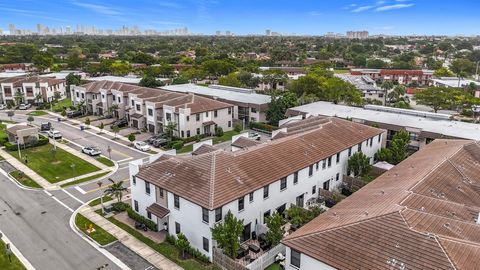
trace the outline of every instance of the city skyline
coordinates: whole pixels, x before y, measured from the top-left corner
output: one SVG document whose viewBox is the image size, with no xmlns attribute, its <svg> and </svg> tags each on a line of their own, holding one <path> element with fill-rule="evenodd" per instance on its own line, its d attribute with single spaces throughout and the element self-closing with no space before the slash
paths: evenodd
<svg viewBox="0 0 480 270">
<path fill-rule="evenodd" d="M 425 0 L 352 1 L 343 0 L 337 1 L 311 1 L 301 0 L 293 5 L 286 0 L 272 1 L 256 1 L 248 0 L 240 2 L 208 0 L 162 1 L 157 3 L 149 0 L 138 1 L 134 4 L 124 1 L 109 1 L 95 2 L 83 0 L 61 1 L 54 0 L 43 3 L 21 0 L 14 3 L 0 3 L 0 10 L 5 13 L 0 20 L 0 26 L 5 34 L 9 32 L 8 24 L 15 24 L 17 29 L 28 29 L 36 31 L 38 23 L 57 29 L 76 29 L 77 25 L 94 26 L 98 29 L 119 29 L 125 26 L 136 26 L 141 29 L 150 29 L 160 32 L 167 30 L 188 28 L 191 33 L 210 35 L 215 35 L 217 31 L 225 32 L 229 31 L 237 35 L 264 34 L 266 29 L 285 35 L 293 34 L 302 35 L 323 35 L 329 32 L 342 33 L 349 31 L 367 31 L 372 35 L 380 34 L 393 35 L 477 35 L 478 31 L 475 26 L 479 24 L 479 19 L 465 11 L 479 9 L 480 3 L 463 0 L 453 2 Z"/>
</svg>

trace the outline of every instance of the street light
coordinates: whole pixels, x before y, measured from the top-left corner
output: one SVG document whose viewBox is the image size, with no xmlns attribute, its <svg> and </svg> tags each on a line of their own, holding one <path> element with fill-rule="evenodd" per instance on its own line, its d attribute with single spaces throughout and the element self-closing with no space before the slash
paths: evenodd
<svg viewBox="0 0 480 270">
<path fill-rule="evenodd" d="M 107 151 L 109 155 L 109 159 L 111 160 L 111 153 L 112 149 L 111 149 L 110 145 L 108 145 L 107 150 Z"/>
<path fill-rule="evenodd" d="M 105 215 L 105 212 L 103 204 L 103 192 L 100 197 L 101 202 L 102 214 Z M 100 189 L 102 185 L 102 182 L 100 181 L 98 181 L 97 184 L 99 188 Z"/>
<path fill-rule="evenodd" d="M 73 163 L 69 166 L 72 168 L 73 174 L 73 178 L 74 182 L 76 177 L 75 176 L 75 169 L 76 165 Z"/>
</svg>

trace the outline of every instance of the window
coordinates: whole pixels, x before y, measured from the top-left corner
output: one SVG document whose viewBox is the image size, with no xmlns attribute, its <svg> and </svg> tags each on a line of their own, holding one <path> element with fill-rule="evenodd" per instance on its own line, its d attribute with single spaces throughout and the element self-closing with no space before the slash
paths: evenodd
<svg viewBox="0 0 480 270">
<path fill-rule="evenodd" d="M 295 172 L 294 173 L 293 183 L 296 184 L 298 183 L 298 172 L 299 171 Z"/>
<path fill-rule="evenodd" d="M 150 183 L 149 182 L 145 182 L 145 190 L 146 194 L 150 195 Z"/>
<path fill-rule="evenodd" d="M 218 115 L 218 111 L 216 110 L 214 110 L 214 117 L 216 118 Z"/>
<path fill-rule="evenodd" d="M 119 97 L 117 99 L 119 104 L 120 102 L 121 104 L 121 98 Z"/>
<path fill-rule="evenodd" d="M 136 177 L 134 174 L 132 177 L 132 181 L 133 185 L 136 185 Z"/>
<path fill-rule="evenodd" d="M 163 188 L 159 188 L 159 194 L 160 198 L 164 198 L 164 189 Z"/>
<path fill-rule="evenodd" d="M 181 232 L 180 225 L 178 222 L 175 222 L 175 230 L 176 234 L 179 234 Z"/>
<path fill-rule="evenodd" d="M 202 218 L 203 222 L 209 223 L 209 214 L 208 209 L 204 208 L 202 208 Z"/>
<path fill-rule="evenodd" d="M 180 204 L 179 197 L 178 195 L 174 195 L 174 207 L 178 209 L 180 208 Z"/>
<path fill-rule="evenodd" d="M 338 164 L 340 161 L 340 153 L 337 153 L 336 156 L 336 163 Z"/>
<path fill-rule="evenodd" d="M 200 114 L 197 113 L 196 116 L 196 121 L 199 121 L 200 119 Z"/>
<path fill-rule="evenodd" d="M 325 158 L 322 162 L 322 169 L 326 169 L 326 160 Z"/>
<path fill-rule="evenodd" d="M 81 93 L 81 98 L 84 99 L 85 98 L 85 94 L 83 93 Z"/>
<path fill-rule="evenodd" d="M 140 111 L 141 109 L 140 104 L 136 104 L 136 111 Z"/>
<path fill-rule="evenodd" d="M 293 249 L 291 249 L 291 253 L 290 264 L 295 267 L 300 268 L 301 262 L 301 253 Z"/>
<path fill-rule="evenodd" d="M 230 115 L 232 112 L 232 108 L 230 106 L 228 109 L 228 114 Z"/>
<path fill-rule="evenodd" d="M 348 157 L 350 157 L 352 153 L 352 148 L 351 146 L 348 150 Z"/>
<path fill-rule="evenodd" d="M 197 128 L 196 130 L 196 134 L 199 135 L 200 135 L 200 128 Z"/>
<path fill-rule="evenodd" d="M 263 190 L 263 198 L 265 199 L 269 197 L 269 187 L 268 185 L 264 187 Z"/>
<path fill-rule="evenodd" d="M 167 121 L 171 121 L 171 113 L 166 113 L 166 119 Z"/>
<path fill-rule="evenodd" d="M 147 210 L 147 217 L 148 219 L 152 219 L 151 214 L 151 212 Z"/>
<path fill-rule="evenodd" d="M 309 168 L 309 176 L 312 176 L 313 174 L 313 165 L 310 165 Z"/>
<path fill-rule="evenodd" d="M 370 138 L 370 142 L 369 146 L 372 147 L 373 143 L 373 138 Z"/>
<path fill-rule="evenodd" d="M 319 167 L 319 162 L 317 162 L 315 166 L 317 171 L 318 171 Z"/>
<path fill-rule="evenodd" d="M 182 139 L 184 136 L 184 131 L 182 129 L 181 134 Z"/>
<path fill-rule="evenodd" d="M 362 148 L 362 143 L 359 143 L 357 146 L 357 151 L 360 152 L 361 152 Z"/>
<path fill-rule="evenodd" d="M 316 186 L 315 184 L 312 188 L 312 194 L 315 194 L 316 192 Z"/>
<path fill-rule="evenodd" d="M 231 127 L 232 126 L 231 121 L 228 121 L 228 127 Z"/>
<path fill-rule="evenodd" d="M 105 100 L 105 95 L 104 94 L 101 95 L 103 100 L 104 98 Z"/>
<path fill-rule="evenodd" d="M 134 209 L 137 213 L 139 210 L 138 201 L 136 200 L 134 200 Z"/>
<path fill-rule="evenodd" d="M 33 96 L 33 89 L 30 87 L 26 87 L 26 95 L 29 96 Z"/>
<path fill-rule="evenodd" d="M 271 211 L 269 210 L 263 213 L 265 214 L 263 216 L 264 220 L 264 225 L 266 222 L 267 217 L 271 217 L 270 216 Z"/>
<path fill-rule="evenodd" d="M 189 116 L 186 116 L 186 120 L 188 123 L 189 119 Z"/>
<path fill-rule="evenodd" d="M 149 116 L 153 116 L 153 109 L 149 108 L 148 110 L 148 114 Z"/>
<path fill-rule="evenodd" d="M 337 182 L 340 178 L 340 174 L 338 172 L 336 175 L 336 180 Z"/>
<path fill-rule="evenodd" d="M 254 200 L 254 192 L 251 192 L 249 195 L 249 202 L 253 202 Z"/>
<path fill-rule="evenodd" d="M 223 217 L 222 216 L 222 208 L 220 207 L 216 209 L 215 210 L 215 222 L 217 222 L 221 221 Z"/>
<path fill-rule="evenodd" d="M 76 97 L 79 98 L 79 92 L 76 92 Z M 11 92 L 10 90 L 10 94 L 11 96 Z M 6 93 L 7 95 L 7 92 Z"/>
<path fill-rule="evenodd" d="M 192 135 L 190 135 L 190 130 L 189 130 L 185 133 L 187 134 L 187 138 L 188 138 Z"/>
<path fill-rule="evenodd" d="M 238 200 L 238 210 L 239 212 L 244 210 L 244 197 L 240 198 Z"/>
<path fill-rule="evenodd" d="M 329 190 L 329 186 L 330 180 L 328 180 L 324 182 L 323 185 L 323 189 L 325 190 Z"/>
<path fill-rule="evenodd" d="M 381 134 L 379 134 L 378 137 L 378 142 L 382 141 L 381 140 Z"/>
<path fill-rule="evenodd" d="M 282 191 L 286 189 L 287 187 L 287 178 L 285 177 L 281 179 L 280 182 L 280 190 Z"/>
<path fill-rule="evenodd" d="M 207 238 L 203 237 L 203 247 L 204 251 L 209 252 L 209 240 Z"/>
<path fill-rule="evenodd" d="M 251 110 L 252 113 L 256 113 L 257 111 L 257 109 L 252 107 Z"/>
<path fill-rule="evenodd" d="M 11 88 L 9 87 L 4 87 L 4 90 L 5 96 L 11 96 L 12 94 Z M 75 93 L 77 94 L 77 99 L 79 96 L 79 92 Z"/>
<path fill-rule="evenodd" d="M 332 163 L 332 157 L 331 155 L 328 159 L 328 167 L 331 167 Z"/>
<path fill-rule="evenodd" d="M 136 104 L 134 104 L 134 100 L 131 100 L 131 105 L 132 107 Z"/>
</svg>

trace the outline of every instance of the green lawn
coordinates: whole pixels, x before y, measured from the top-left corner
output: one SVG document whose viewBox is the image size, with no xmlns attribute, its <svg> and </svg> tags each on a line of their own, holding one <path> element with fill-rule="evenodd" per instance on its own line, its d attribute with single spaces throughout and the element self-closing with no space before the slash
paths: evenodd
<svg viewBox="0 0 480 270">
<path fill-rule="evenodd" d="M 0 239 L 0 269 L 5 270 L 21 270 L 26 269 L 24 266 L 17 258 L 14 254 L 11 254 L 11 258 L 12 262 L 10 263 L 8 256 L 6 254 L 6 244 L 2 241 Z"/>
<path fill-rule="evenodd" d="M 34 111 L 27 113 L 27 115 L 36 116 L 42 116 L 48 114 L 47 112 L 40 110 L 36 111 Z"/>
<path fill-rule="evenodd" d="M 109 170 L 108 172 L 104 172 L 96 174 L 83 178 L 78 179 L 74 181 L 66 183 L 61 185 L 61 187 L 64 187 L 74 185 L 85 182 L 95 179 L 99 178 L 111 172 Z"/>
<path fill-rule="evenodd" d="M 21 173 L 21 172 L 17 170 L 15 171 L 10 172 L 10 175 L 23 185 L 34 188 L 42 188 L 39 184 L 23 173 Z"/>
<path fill-rule="evenodd" d="M 193 144 L 191 144 L 183 146 L 179 151 L 178 149 L 176 153 L 178 154 L 192 152 L 193 150 Z"/>
<path fill-rule="evenodd" d="M 139 240 L 146 244 L 178 265 L 182 267 L 186 270 L 221 270 L 215 265 L 211 264 L 207 265 L 207 266 L 194 259 L 182 260 L 180 252 L 176 247 L 166 242 L 161 243 L 157 243 L 147 237 L 143 236 L 140 232 L 124 223 L 117 220 L 113 217 L 107 219 Z"/>
<path fill-rule="evenodd" d="M 89 206 L 93 207 L 100 204 L 102 199 L 98 198 L 94 200 L 89 203 Z M 113 198 L 109 196 L 103 196 L 103 203 L 105 203 L 112 200 Z"/>
<path fill-rule="evenodd" d="M 103 246 L 113 242 L 117 240 L 114 236 L 110 234 L 98 226 L 82 215 L 78 213 L 75 217 L 75 222 L 76 226 L 88 236 L 92 238 L 94 240 L 99 244 Z M 85 227 L 88 231 L 90 224 L 92 224 L 95 232 L 91 233 L 85 232 Z"/>
<path fill-rule="evenodd" d="M 96 159 L 96 160 L 107 166 L 111 167 L 115 166 L 114 162 L 111 160 L 105 157 L 101 156 L 97 158 Z"/>
<path fill-rule="evenodd" d="M 71 178 L 94 172 L 100 170 L 97 167 L 80 158 L 65 151 L 57 147 L 55 157 L 52 153 L 53 146 L 50 144 L 35 147 L 22 150 L 22 159 L 20 159 L 17 151 L 9 151 L 10 154 L 22 162 L 24 162 L 23 158 L 28 157 L 28 162 L 27 166 L 51 183 L 59 182 Z M 75 164 L 76 165 L 72 168 L 71 164 Z"/>
<path fill-rule="evenodd" d="M 57 112 L 61 112 L 62 111 L 64 107 L 68 108 L 73 105 L 71 99 L 66 98 L 66 99 L 61 100 L 57 102 L 57 103 L 53 105 L 53 111 Z"/>
<path fill-rule="evenodd" d="M 213 144 L 216 144 L 227 141 L 230 141 L 233 136 L 240 134 L 240 133 L 233 130 L 231 131 L 224 132 L 224 135 L 220 137 L 215 136 L 214 138 L 213 136 Z"/>
<path fill-rule="evenodd" d="M 264 269 L 267 270 L 280 270 L 282 269 L 279 264 L 273 263 L 275 264 L 272 264 L 266 268 Z"/>
<path fill-rule="evenodd" d="M 6 124 L 4 124 L 0 122 L 0 142 L 7 142 L 8 140 L 8 136 L 6 130 Z"/>
</svg>

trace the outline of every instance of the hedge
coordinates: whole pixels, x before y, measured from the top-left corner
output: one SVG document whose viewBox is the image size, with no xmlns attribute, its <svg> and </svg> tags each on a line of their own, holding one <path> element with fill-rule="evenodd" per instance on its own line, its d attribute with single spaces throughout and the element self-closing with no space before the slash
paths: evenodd
<svg viewBox="0 0 480 270">
<path fill-rule="evenodd" d="M 204 255 L 201 251 L 189 245 L 185 251 L 193 257 L 203 262 L 204 263 L 210 263 L 208 256 Z M 170 234 L 167 234 L 166 237 L 166 241 L 170 244 L 176 247 L 180 250 L 180 249 L 177 244 L 177 240 L 176 237 Z"/>
<path fill-rule="evenodd" d="M 278 129 L 278 128 L 268 124 L 259 122 L 250 122 L 249 126 L 253 129 L 253 128 L 261 130 L 266 130 L 264 131 L 272 132 L 274 130 Z"/>
<path fill-rule="evenodd" d="M 116 212 L 122 212 L 126 210 L 130 207 L 129 204 L 122 202 L 117 202 L 112 204 L 112 209 Z"/>
<path fill-rule="evenodd" d="M 157 224 L 141 215 L 136 212 L 132 209 L 131 208 L 127 208 L 127 212 L 128 216 L 138 222 L 145 224 L 147 227 L 149 229 L 153 231 L 157 231 Z"/>
<path fill-rule="evenodd" d="M 40 146 L 45 145 L 49 143 L 49 139 L 46 137 L 42 135 L 39 135 L 39 138 L 36 145 L 33 146 L 31 145 L 24 144 L 23 147 L 25 149 L 27 148 Z M 7 150 L 11 151 L 15 151 L 19 148 L 18 147 L 16 143 L 5 142 L 4 145 Z"/>
</svg>

